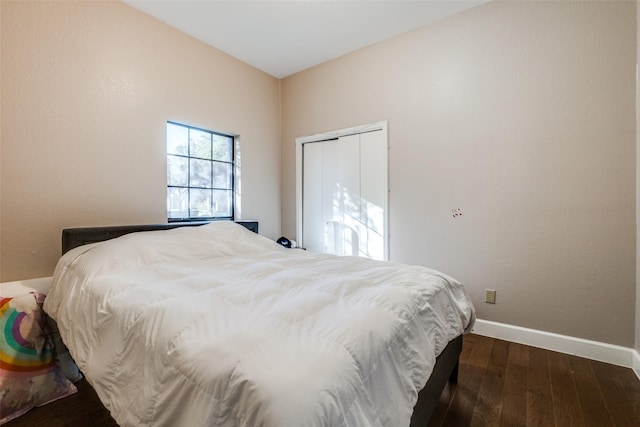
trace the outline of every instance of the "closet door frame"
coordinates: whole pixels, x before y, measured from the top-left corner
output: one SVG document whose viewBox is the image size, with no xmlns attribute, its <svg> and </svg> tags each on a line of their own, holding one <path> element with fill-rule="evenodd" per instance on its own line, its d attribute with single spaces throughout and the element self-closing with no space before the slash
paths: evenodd
<svg viewBox="0 0 640 427">
<path fill-rule="evenodd" d="M 389 261 L 389 205 L 388 201 L 389 197 L 388 168 L 388 151 L 389 147 L 388 138 L 388 125 L 386 120 L 373 123 L 333 131 L 320 133 L 296 138 L 296 241 L 304 248 L 303 233 L 303 176 L 304 172 L 303 153 L 303 145 L 307 143 L 311 143 L 337 139 L 344 136 L 359 134 L 376 131 L 382 131 L 386 142 L 387 153 L 385 153 L 386 161 L 386 166 L 384 171 L 386 187 L 384 205 L 384 258 Z"/>
</svg>

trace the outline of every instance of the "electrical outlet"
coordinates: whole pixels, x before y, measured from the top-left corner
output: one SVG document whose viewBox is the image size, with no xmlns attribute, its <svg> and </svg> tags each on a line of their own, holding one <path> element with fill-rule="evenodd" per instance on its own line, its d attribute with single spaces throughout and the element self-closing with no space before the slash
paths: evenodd
<svg viewBox="0 0 640 427">
<path fill-rule="evenodd" d="M 491 304 L 496 304 L 496 290 L 490 289 L 486 289 L 485 292 L 485 302 Z"/>
</svg>

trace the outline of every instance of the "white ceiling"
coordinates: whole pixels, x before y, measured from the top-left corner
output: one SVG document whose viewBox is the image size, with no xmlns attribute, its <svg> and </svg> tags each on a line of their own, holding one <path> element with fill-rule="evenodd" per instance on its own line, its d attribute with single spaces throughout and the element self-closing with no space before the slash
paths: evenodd
<svg viewBox="0 0 640 427">
<path fill-rule="evenodd" d="M 207 0 L 123 0 L 128 4 L 216 48 L 277 78 L 282 78 L 369 45 L 437 21 L 488 1 L 484 0 L 370 0 L 366 1 L 344 0 L 293 0 L 287 1 Z"/>
</svg>

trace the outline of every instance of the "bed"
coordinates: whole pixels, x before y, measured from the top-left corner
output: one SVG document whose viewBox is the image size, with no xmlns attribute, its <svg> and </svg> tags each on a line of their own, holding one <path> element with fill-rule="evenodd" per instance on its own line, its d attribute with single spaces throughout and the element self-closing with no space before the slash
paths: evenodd
<svg viewBox="0 0 640 427">
<path fill-rule="evenodd" d="M 470 330 L 474 320 L 474 308 L 461 284 L 444 274 L 422 267 L 351 257 L 339 257 L 283 247 L 257 233 L 257 223 L 238 224 L 226 221 L 180 227 L 176 224 L 77 229 L 63 231 L 63 256 L 55 269 L 53 285 L 43 307 L 56 321 L 63 339 L 82 372 L 119 425 L 175 426 L 180 425 L 240 426 L 377 426 L 426 425 L 447 380 L 455 381 L 463 333 Z"/>
</svg>

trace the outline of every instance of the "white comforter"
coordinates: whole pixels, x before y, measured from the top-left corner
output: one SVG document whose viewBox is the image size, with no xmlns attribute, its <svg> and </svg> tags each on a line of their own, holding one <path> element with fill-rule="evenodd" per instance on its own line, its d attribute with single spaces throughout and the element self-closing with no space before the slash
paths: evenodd
<svg viewBox="0 0 640 427">
<path fill-rule="evenodd" d="M 62 336 L 79 366 L 117 422 L 124 426 L 274 426 L 408 426 L 418 391 L 425 385 L 438 355 L 452 338 L 462 333 L 473 321 L 473 307 L 460 283 L 440 273 L 426 268 L 358 258 L 313 254 L 300 250 L 286 249 L 231 222 L 217 222 L 209 225 L 131 234 L 111 241 L 75 248 L 60 259 L 44 308 L 57 322 Z"/>
</svg>

